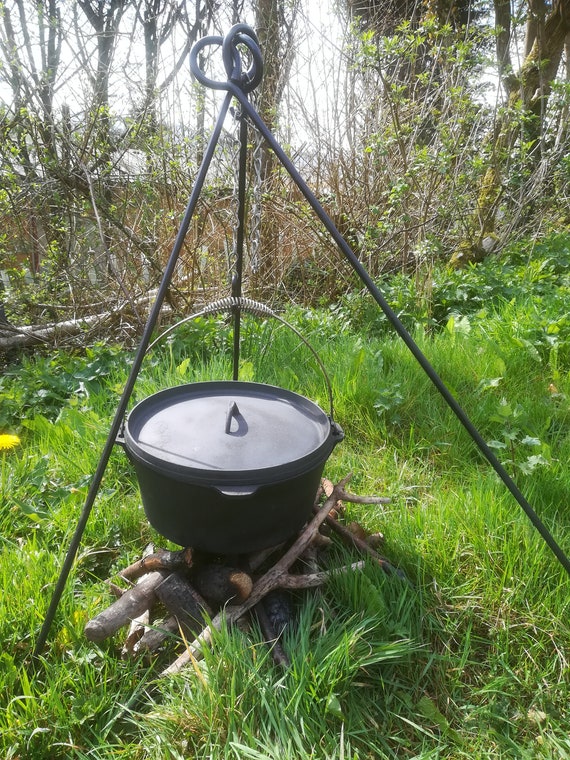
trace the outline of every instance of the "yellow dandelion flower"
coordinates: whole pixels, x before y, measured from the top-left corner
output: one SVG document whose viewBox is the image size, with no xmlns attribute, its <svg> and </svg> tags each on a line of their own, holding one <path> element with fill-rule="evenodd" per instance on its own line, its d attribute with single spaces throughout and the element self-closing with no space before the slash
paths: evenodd
<svg viewBox="0 0 570 760">
<path fill-rule="evenodd" d="M 5 450 L 9 450 L 15 447 L 20 444 L 20 439 L 17 435 L 11 434 L 0 434 L 0 452 Z"/>
</svg>

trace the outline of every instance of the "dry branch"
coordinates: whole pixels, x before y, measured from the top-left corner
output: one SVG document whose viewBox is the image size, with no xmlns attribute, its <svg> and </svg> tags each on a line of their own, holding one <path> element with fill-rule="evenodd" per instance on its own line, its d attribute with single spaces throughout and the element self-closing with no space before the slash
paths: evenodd
<svg viewBox="0 0 570 760">
<path fill-rule="evenodd" d="M 365 564 L 362 560 L 330 571 L 322 571 L 305 574 L 284 574 L 280 580 L 278 587 L 284 589 L 297 589 L 316 588 L 325 584 L 333 575 L 350 571 L 361 570 Z"/>
<path fill-rule="evenodd" d="M 387 559 L 381 556 L 369 542 L 371 537 L 376 543 L 381 542 L 384 537 L 380 534 L 374 534 L 374 536 L 365 538 L 340 523 L 334 515 L 341 511 L 343 501 L 365 504 L 383 504 L 390 503 L 390 499 L 385 497 L 361 496 L 353 494 L 341 488 L 336 488 L 339 499 L 339 503 L 326 519 L 325 524 L 337 534 L 346 545 L 355 547 L 364 554 L 369 556 L 387 572 L 395 572 L 401 574 Z M 330 496 L 335 488 L 331 482 L 323 479 L 322 486 L 325 493 Z"/>
<path fill-rule="evenodd" d="M 191 548 L 187 548 L 175 551 L 160 549 L 143 557 L 122 570 L 118 575 L 123 579 L 132 581 L 149 572 L 160 570 L 174 571 L 183 568 L 188 568 L 192 567 L 193 561 L 193 553 Z"/>
<path fill-rule="evenodd" d="M 366 495 L 358 495 L 347 491 L 343 488 L 339 488 L 337 491 L 339 501 L 346 501 L 351 503 L 366 504 L 387 504 L 391 502 L 390 497 L 381 497 Z M 322 484 L 323 489 L 327 497 L 331 495 L 332 491 L 335 487 L 332 482 L 326 479 L 323 479 Z"/>
<path fill-rule="evenodd" d="M 353 546 L 363 553 L 369 556 L 387 572 L 394 572 L 398 573 L 397 569 L 385 558 L 380 555 L 375 549 L 371 547 L 369 543 L 353 533 L 335 519 L 327 515 L 325 523 L 329 527 L 337 534 L 346 545 Z"/>
<path fill-rule="evenodd" d="M 135 586 L 127 591 L 118 599 L 86 624 L 84 633 L 87 639 L 95 642 L 99 642 L 109 637 L 122 627 L 151 607 L 156 600 L 155 590 L 158 585 L 165 577 L 166 571 L 157 571 L 147 575 Z"/>
</svg>

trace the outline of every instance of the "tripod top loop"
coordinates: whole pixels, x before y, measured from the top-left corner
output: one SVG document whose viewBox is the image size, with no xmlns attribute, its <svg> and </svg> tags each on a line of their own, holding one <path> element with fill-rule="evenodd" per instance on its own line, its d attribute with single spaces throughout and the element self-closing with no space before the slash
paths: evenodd
<svg viewBox="0 0 570 760">
<path fill-rule="evenodd" d="M 195 44 L 190 53 L 190 67 L 193 74 L 200 83 L 212 89 L 223 90 L 232 90 L 234 85 L 244 93 L 248 93 L 255 89 L 261 81 L 263 73 L 263 60 L 257 36 L 251 27 L 242 23 L 233 26 L 225 37 L 215 35 L 204 37 Z M 201 68 L 198 61 L 199 54 L 206 46 L 217 45 L 222 47 L 222 57 L 228 79 L 225 82 L 209 78 Z M 251 61 L 248 69 L 244 70 L 244 58 L 240 46 L 246 49 Z"/>
</svg>

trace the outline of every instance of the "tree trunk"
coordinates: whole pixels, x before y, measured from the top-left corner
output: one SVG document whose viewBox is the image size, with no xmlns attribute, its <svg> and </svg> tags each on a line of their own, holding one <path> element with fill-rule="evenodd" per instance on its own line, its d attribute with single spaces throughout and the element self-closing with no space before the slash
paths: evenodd
<svg viewBox="0 0 570 760">
<path fill-rule="evenodd" d="M 299 0 L 288 3 L 284 0 L 256 0 L 256 29 L 264 61 L 264 72 L 258 102 L 258 109 L 262 118 L 272 132 L 276 130 L 278 110 L 286 78 L 291 65 L 291 58 L 293 50 L 293 27 Z M 259 265 L 255 276 L 254 289 L 257 293 L 262 295 L 264 291 L 273 287 L 271 279 L 272 264 L 278 249 L 279 227 L 275 212 L 271 207 L 262 208 L 259 236 Z M 264 143 L 261 148 L 261 181 L 264 195 L 269 198 L 273 197 L 276 162 L 274 154 Z"/>
<path fill-rule="evenodd" d="M 497 54 L 499 70 L 506 93 L 507 107 L 497 119 L 491 138 L 489 165 L 483 177 L 475 212 L 470 222 L 469 235 L 460 245 L 450 261 L 454 266 L 482 260 L 493 247 L 496 234 L 496 215 L 503 191 L 505 163 L 516 144 L 523 142 L 528 169 L 532 170 L 540 156 L 541 140 L 545 115 L 552 86 L 558 72 L 570 30 L 570 0 L 555 0 L 549 13 L 545 0 L 531 0 L 526 33 L 526 56 L 518 74 L 514 74 L 509 53 L 510 33 L 510 5 L 503 0 L 495 0 L 495 23 L 497 31 Z"/>
</svg>

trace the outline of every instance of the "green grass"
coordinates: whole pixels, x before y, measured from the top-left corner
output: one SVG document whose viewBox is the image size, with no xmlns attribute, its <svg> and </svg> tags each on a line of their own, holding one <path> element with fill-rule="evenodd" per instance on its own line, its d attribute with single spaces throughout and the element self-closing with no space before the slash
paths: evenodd
<svg viewBox="0 0 570 760">
<path fill-rule="evenodd" d="M 403 345 L 375 320 L 362 321 L 334 312 L 295 311 L 290 314 L 319 352 L 330 374 L 337 418 L 347 434 L 327 465 L 326 473 L 333 481 L 352 471 L 352 491 L 392 497 L 386 506 L 347 505 L 346 517 L 386 536 L 382 552 L 405 571 L 408 583 L 369 565 L 362 574 L 340 575 L 319 592 L 299 595 L 297 620 L 283 642 L 292 662 L 288 671 L 275 666 L 255 624 L 248 630 L 221 630 L 200 665 L 166 681 L 157 678 L 165 659 L 123 661 L 120 636 L 96 646 L 83 639 L 83 624 L 111 601 L 103 580 L 139 555 L 154 534 L 144 518 L 132 472 L 120 449 L 113 455 L 42 659 L 33 664 L 30 656 L 121 390 L 128 357 L 119 349 L 94 348 L 84 355 L 25 360 L 2 377 L 1 432 L 19 433 L 22 446 L 0 456 L 0 642 L 0 750 L 5 758 L 237 758 L 339 758 L 570 758 L 569 579 Z M 568 554 L 570 550 L 570 366 L 563 300 L 541 280 L 540 294 L 501 302 L 480 313 L 457 314 L 436 331 L 417 328 L 416 340 Z M 204 322 L 182 330 L 149 355 L 135 390 L 136 399 L 173 384 L 230 375 L 230 339 L 219 323 Z M 289 331 L 248 319 L 242 353 L 242 377 L 291 387 L 327 406 L 326 387 L 313 359 Z M 352 561 L 354 554 L 335 545 L 328 560 L 332 566 Z"/>
</svg>

